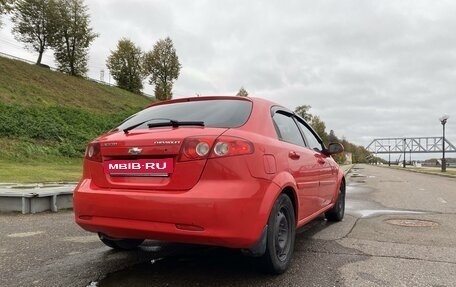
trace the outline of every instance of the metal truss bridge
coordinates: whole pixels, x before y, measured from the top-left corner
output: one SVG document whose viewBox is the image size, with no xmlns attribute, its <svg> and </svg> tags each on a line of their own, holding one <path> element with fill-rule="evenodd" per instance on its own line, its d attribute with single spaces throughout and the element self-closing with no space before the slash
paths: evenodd
<svg viewBox="0 0 456 287">
<path fill-rule="evenodd" d="M 442 137 L 411 137 L 407 138 L 401 137 L 403 138 L 382 138 L 374 139 L 366 148 L 369 152 L 377 154 L 395 154 L 399 153 L 401 154 L 405 152 L 410 153 L 443 153 L 442 147 L 443 139 Z M 456 147 L 445 137 L 445 152 L 456 152 Z"/>
</svg>

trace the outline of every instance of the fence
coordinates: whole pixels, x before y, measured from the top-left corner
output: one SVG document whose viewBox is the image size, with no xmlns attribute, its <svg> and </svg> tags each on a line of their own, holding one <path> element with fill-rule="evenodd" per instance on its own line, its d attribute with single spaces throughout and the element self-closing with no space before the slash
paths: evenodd
<svg viewBox="0 0 456 287">
<path fill-rule="evenodd" d="M 17 60 L 31 64 L 37 64 L 33 61 L 11 55 L 6 53 L 0 52 L 0 56 L 1 56 L 15 60 Z M 116 85 L 90 77 L 85 76 L 84 79 L 100 84 L 121 88 Z M 52 71 L 59 72 L 61 72 L 55 67 L 49 66 L 49 67 Z M 148 97 L 153 97 L 155 96 L 145 93 L 141 93 L 144 95 Z"/>
</svg>

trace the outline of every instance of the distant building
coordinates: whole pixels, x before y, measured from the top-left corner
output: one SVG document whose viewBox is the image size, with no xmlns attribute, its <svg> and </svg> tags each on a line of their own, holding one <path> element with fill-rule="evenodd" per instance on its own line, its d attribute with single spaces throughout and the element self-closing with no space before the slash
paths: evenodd
<svg viewBox="0 0 456 287">
<path fill-rule="evenodd" d="M 346 152 L 344 153 L 345 157 L 345 164 L 352 164 L 353 162 L 352 157 L 352 153 L 348 152 Z"/>
</svg>

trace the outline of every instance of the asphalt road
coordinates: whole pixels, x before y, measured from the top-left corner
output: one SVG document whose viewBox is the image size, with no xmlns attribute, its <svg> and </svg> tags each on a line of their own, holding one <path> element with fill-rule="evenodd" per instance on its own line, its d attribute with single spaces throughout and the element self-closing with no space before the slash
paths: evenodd
<svg viewBox="0 0 456 287">
<path fill-rule="evenodd" d="M 299 231 L 296 242 L 295 255 L 290 270 L 283 275 L 273 276 L 263 274 L 256 260 L 242 256 L 238 251 L 219 248 L 169 244 L 148 241 L 138 250 L 127 252 L 117 252 L 111 250 L 98 241 L 97 237 L 78 228 L 73 222 L 73 215 L 71 211 L 30 215 L 10 214 L 0 214 L 0 286 L 364 286 L 456 286 L 456 179 L 364 165 L 358 165 L 349 173 L 347 193 L 347 215 L 342 223 L 329 224 L 322 218 L 318 218 Z"/>
</svg>

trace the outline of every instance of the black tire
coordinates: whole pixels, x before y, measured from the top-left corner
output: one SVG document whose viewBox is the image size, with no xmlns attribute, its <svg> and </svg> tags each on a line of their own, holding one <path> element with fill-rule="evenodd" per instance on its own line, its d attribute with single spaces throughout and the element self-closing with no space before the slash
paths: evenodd
<svg viewBox="0 0 456 287">
<path fill-rule="evenodd" d="M 109 239 L 105 236 L 101 234 L 98 234 L 100 240 L 107 246 L 114 249 L 119 250 L 129 250 L 134 249 L 143 243 L 144 239 Z"/>
<path fill-rule="evenodd" d="M 335 203 L 334 207 L 325 213 L 325 216 L 328 221 L 334 222 L 338 222 L 343 220 L 345 211 L 345 187 L 344 183 L 341 183 L 341 185 L 336 203 Z"/>
<path fill-rule="evenodd" d="M 267 235 L 266 252 L 261 258 L 262 261 L 267 272 L 273 274 L 280 274 L 286 271 L 290 264 L 294 248 L 295 236 L 295 230 L 296 226 L 294 209 L 290 198 L 285 194 L 281 194 L 276 201 L 273 207 L 268 220 L 268 228 Z"/>
</svg>

